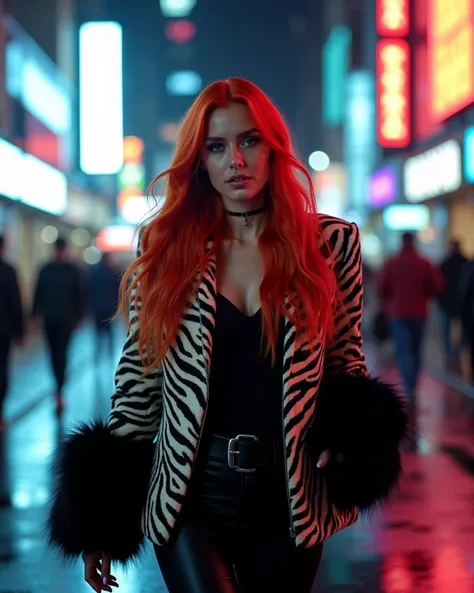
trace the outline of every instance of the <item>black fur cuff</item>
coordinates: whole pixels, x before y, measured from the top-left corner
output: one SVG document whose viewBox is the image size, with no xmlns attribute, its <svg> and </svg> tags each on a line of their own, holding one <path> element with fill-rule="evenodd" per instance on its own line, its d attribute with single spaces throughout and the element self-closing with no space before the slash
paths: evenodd
<svg viewBox="0 0 474 593">
<path fill-rule="evenodd" d="M 326 479 L 330 501 L 341 509 L 358 508 L 362 511 L 368 511 L 386 502 L 397 485 L 401 475 L 400 450 L 403 442 L 410 434 L 405 401 L 394 387 L 373 376 L 354 376 L 346 374 L 323 377 L 318 397 L 314 430 L 315 455 L 319 456 L 323 450 L 328 449 L 333 453 L 332 459 L 323 470 Z M 343 453 L 343 462 L 339 463 L 335 458 L 335 453 Z"/>
<path fill-rule="evenodd" d="M 50 545 L 56 547 L 65 559 L 72 560 L 85 551 L 102 551 L 109 554 L 115 561 L 125 563 L 139 556 L 144 540 L 140 527 L 142 511 L 146 501 L 153 456 L 154 444 L 149 441 L 131 439 L 113 435 L 103 421 L 96 421 L 90 425 L 82 424 L 63 442 L 56 456 L 53 467 L 55 484 L 53 503 L 45 528 Z"/>
</svg>

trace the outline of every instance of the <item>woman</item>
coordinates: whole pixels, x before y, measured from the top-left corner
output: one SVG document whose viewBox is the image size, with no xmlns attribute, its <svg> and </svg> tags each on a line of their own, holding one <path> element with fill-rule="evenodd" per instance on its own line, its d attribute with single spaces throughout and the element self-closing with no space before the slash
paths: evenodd
<svg viewBox="0 0 474 593">
<path fill-rule="evenodd" d="M 357 511 L 385 498 L 399 476 L 398 446 L 405 427 L 403 409 L 393 390 L 367 375 L 360 332 L 362 308 L 361 255 L 356 225 L 316 213 L 314 195 L 298 179 L 304 174 L 309 188 L 312 183 L 304 167 L 292 155 L 289 135 L 281 114 L 259 88 L 240 78 L 211 84 L 195 101 L 184 120 L 171 167 L 164 175 L 167 179 L 164 207 L 142 231 L 138 256 L 123 280 L 133 278 L 130 288 L 130 330 L 116 374 L 116 388 L 107 425 L 83 426 L 66 442 L 58 461 L 58 492 L 50 519 L 50 539 L 67 557 L 83 553 L 87 581 L 95 591 L 110 590 L 118 584 L 110 572 L 111 559 L 126 562 L 140 551 L 142 532 L 152 541 L 165 582 L 171 593 L 281 591 L 309 593 L 320 561 L 323 540 L 357 520 Z M 115 490 L 101 491 L 109 476 Z"/>
</svg>

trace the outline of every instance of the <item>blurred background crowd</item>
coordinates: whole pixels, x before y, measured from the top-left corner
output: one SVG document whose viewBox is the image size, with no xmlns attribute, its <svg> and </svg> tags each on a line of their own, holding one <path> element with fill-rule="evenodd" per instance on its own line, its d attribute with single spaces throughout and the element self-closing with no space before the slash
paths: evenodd
<svg viewBox="0 0 474 593">
<path fill-rule="evenodd" d="M 358 223 L 363 241 L 365 296 L 364 338 L 370 367 L 402 384 L 420 424 L 419 454 L 406 459 L 408 480 L 394 511 L 348 531 L 327 553 L 315 592 L 472 593 L 474 563 L 474 437 L 474 0 L 240 0 L 234 3 L 200 0 L 0 0 L 0 592 L 54 593 L 70 575 L 43 554 L 39 527 L 48 501 L 47 464 L 62 425 L 107 410 L 115 364 L 124 336 L 123 319 L 113 320 L 121 273 L 135 252 L 137 227 L 155 204 L 145 193 L 149 182 L 169 165 L 183 113 L 205 85 L 219 78 L 242 76 L 261 86 L 280 107 L 294 135 L 297 152 L 312 175 L 319 210 Z M 123 591 L 139 591 L 139 577 L 124 584 Z M 76 570 L 75 584 L 66 590 L 84 592 Z M 166 591 L 155 577 L 156 586 L 145 591 Z"/>
</svg>

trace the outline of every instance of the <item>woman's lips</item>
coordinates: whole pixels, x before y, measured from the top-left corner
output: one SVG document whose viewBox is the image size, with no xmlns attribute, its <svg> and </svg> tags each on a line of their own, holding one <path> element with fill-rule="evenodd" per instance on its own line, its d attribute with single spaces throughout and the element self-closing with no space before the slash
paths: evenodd
<svg viewBox="0 0 474 593">
<path fill-rule="evenodd" d="M 233 188 L 237 189 L 245 187 L 249 182 L 251 178 L 247 176 L 234 176 L 236 177 L 230 179 L 227 183 L 230 184 Z"/>
</svg>

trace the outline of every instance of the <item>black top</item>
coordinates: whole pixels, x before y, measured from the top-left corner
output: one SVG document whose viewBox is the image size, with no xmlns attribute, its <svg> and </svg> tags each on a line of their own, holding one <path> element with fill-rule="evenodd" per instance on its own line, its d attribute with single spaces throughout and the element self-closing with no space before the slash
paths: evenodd
<svg viewBox="0 0 474 593">
<path fill-rule="evenodd" d="M 217 300 L 210 380 L 210 392 L 206 423 L 206 434 L 216 434 L 231 437 L 244 433 L 262 437 L 272 437 L 279 440 L 282 436 L 282 395 L 283 385 L 282 376 L 283 344 L 284 334 L 282 321 L 279 334 L 276 365 L 272 366 L 271 355 L 266 356 L 261 347 L 261 310 L 249 317 L 243 313 L 219 292 Z"/>
</svg>

